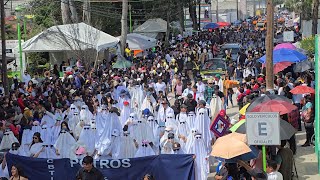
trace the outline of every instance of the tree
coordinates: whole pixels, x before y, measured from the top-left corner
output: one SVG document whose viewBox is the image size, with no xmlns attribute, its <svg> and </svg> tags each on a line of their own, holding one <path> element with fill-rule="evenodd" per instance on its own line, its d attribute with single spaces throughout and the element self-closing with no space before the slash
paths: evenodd
<svg viewBox="0 0 320 180">
<path fill-rule="evenodd" d="M 285 8 L 292 12 L 301 13 L 301 17 L 299 17 L 303 20 L 310 20 L 312 16 L 311 17 L 312 7 L 312 0 L 286 0 L 285 3 Z"/>
<path fill-rule="evenodd" d="M 128 19 L 127 21 L 128 13 L 128 0 L 121 0 L 123 1 L 122 6 L 122 10 L 121 27 L 121 52 L 122 56 L 124 55 L 124 51 L 126 44 L 128 28 L 127 27 Z"/>
<path fill-rule="evenodd" d="M 320 0 L 313 0 L 313 4 L 312 19 L 312 35 L 313 35 L 317 34 L 318 18 L 319 1 Z"/>
</svg>

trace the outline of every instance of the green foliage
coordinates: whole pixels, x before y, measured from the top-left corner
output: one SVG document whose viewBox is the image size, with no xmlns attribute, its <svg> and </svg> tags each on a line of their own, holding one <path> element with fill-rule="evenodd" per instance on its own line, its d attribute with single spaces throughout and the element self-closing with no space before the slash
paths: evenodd
<svg viewBox="0 0 320 180">
<path fill-rule="evenodd" d="M 311 36 L 307 38 L 302 38 L 304 39 L 300 42 L 301 44 L 301 48 L 307 51 L 309 55 L 315 54 L 315 36 Z"/>
<path fill-rule="evenodd" d="M 30 6 L 29 13 L 34 15 L 34 23 L 44 28 L 48 28 L 55 25 L 60 24 L 61 24 L 61 15 L 60 2 L 55 0 L 34 0 L 30 2 Z"/>
<path fill-rule="evenodd" d="M 312 5 L 313 1 L 311 0 L 286 0 L 285 3 L 285 8 L 292 12 L 301 13 L 301 19 L 306 20 L 310 20 L 312 16 Z"/>
</svg>

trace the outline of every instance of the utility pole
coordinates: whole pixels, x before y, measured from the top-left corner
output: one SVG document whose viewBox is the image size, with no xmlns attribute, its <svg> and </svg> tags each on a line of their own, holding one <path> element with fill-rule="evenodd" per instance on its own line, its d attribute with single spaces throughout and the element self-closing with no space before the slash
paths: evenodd
<svg viewBox="0 0 320 180">
<path fill-rule="evenodd" d="M 201 0 L 198 0 L 198 17 L 199 15 L 198 20 L 198 29 L 200 32 L 201 28 Z"/>
<path fill-rule="evenodd" d="M 165 41 L 165 42 L 168 47 L 170 43 L 169 42 L 170 38 L 169 40 L 170 32 L 170 22 L 171 8 L 170 10 L 171 6 L 170 8 L 171 2 L 171 0 L 168 0 L 167 3 L 167 15 L 166 19 L 167 23 L 167 27 Z"/>
<path fill-rule="evenodd" d="M 256 14 L 256 0 L 253 0 L 253 16 L 257 15 Z M 268 2 L 267 1 L 269 0 L 266 0 L 267 4 Z"/>
<path fill-rule="evenodd" d="M 128 0 L 123 0 L 122 3 L 122 10 L 121 27 L 121 41 L 120 48 L 121 46 L 121 51 L 120 51 L 122 55 L 124 55 L 125 45 L 126 47 L 127 33 L 127 25 L 128 9 Z"/>
<path fill-rule="evenodd" d="M 2 77 L 3 87 L 5 91 L 5 95 L 8 95 L 9 93 L 8 85 L 7 68 L 6 50 L 6 46 L 5 29 L 5 15 L 4 0 L 0 0 L 1 19 L 1 32 L 2 50 L 2 63 L 1 61 L 2 69 Z"/>
<path fill-rule="evenodd" d="M 131 13 L 132 9 L 130 8 L 132 8 L 131 4 L 128 5 L 129 9 L 129 32 L 132 33 L 132 11 Z"/>
<path fill-rule="evenodd" d="M 218 0 L 216 0 L 216 22 L 219 22 L 219 15 L 218 11 L 219 11 L 218 5 L 218 3 L 219 5 Z"/>
<path fill-rule="evenodd" d="M 236 11 L 237 15 L 236 13 L 237 21 L 239 18 L 239 5 L 238 0 L 236 0 Z"/>
<path fill-rule="evenodd" d="M 268 90 L 272 90 L 274 89 L 274 85 L 273 78 L 274 77 L 273 70 L 273 42 L 274 34 L 273 27 L 274 29 L 273 20 L 273 0 L 267 0 L 267 27 L 266 46 L 266 89 Z"/>
</svg>

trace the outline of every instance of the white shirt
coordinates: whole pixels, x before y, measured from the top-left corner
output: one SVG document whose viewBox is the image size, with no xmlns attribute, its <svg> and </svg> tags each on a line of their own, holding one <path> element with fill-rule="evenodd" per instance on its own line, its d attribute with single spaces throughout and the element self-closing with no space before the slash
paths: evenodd
<svg viewBox="0 0 320 180">
<path fill-rule="evenodd" d="M 199 93 L 204 94 L 205 88 L 205 84 L 201 82 L 202 83 L 197 82 L 199 83 L 196 83 L 197 89 L 198 92 L 199 90 Z"/>
<path fill-rule="evenodd" d="M 154 87 L 155 87 L 155 90 L 158 95 L 159 93 L 159 91 L 163 91 L 164 96 L 165 94 L 166 85 L 163 81 L 162 83 L 156 83 Z"/>
<path fill-rule="evenodd" d="M 277 171 L 269 173 L 268 174 L 268 180 L 283 180 L 283 177 L 281 173 Z"/>
<path fill-rule="evenodd" d="M 185 89 L 184 90 L 182 94 L 183 97 L 187 97 L 188 94 L 192 94 L 193 96 L 193 92 L 192 89 L 187 88 Z"/>
<path fill-rule="evenodd" d="M 22 82 L 25 82 L 27 86 L 27 83 L 31 80 L 31 76 L 28 74 L 25 75 L 24 73 L 22 76 Z"/>
</svg>

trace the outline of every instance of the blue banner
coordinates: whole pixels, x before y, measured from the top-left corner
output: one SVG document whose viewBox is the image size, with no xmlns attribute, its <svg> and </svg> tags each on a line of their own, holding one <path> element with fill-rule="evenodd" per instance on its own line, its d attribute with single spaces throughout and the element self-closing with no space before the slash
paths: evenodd
<svg viewBox="0 0 320 180">
<path fill-rule="evenodd" d="M 156 180 L 195 180 L 194 160 L 192 155 L 161 155 L 127 159 L 113 159 L 95 160 L 93 165 L 102 172 L 106 180 L 141 180 L 146 173 L 154 176 Z M 19 156 L 7 153 L 6 158 L 10 175 L 12 165 L 20 165 L 23 169 L 25 175 L 31 180 L 75 180 L 76 173 L 81 168 L 82 160 L 58 159 L 51 159 L 35 158 Z"/>
</svg>

